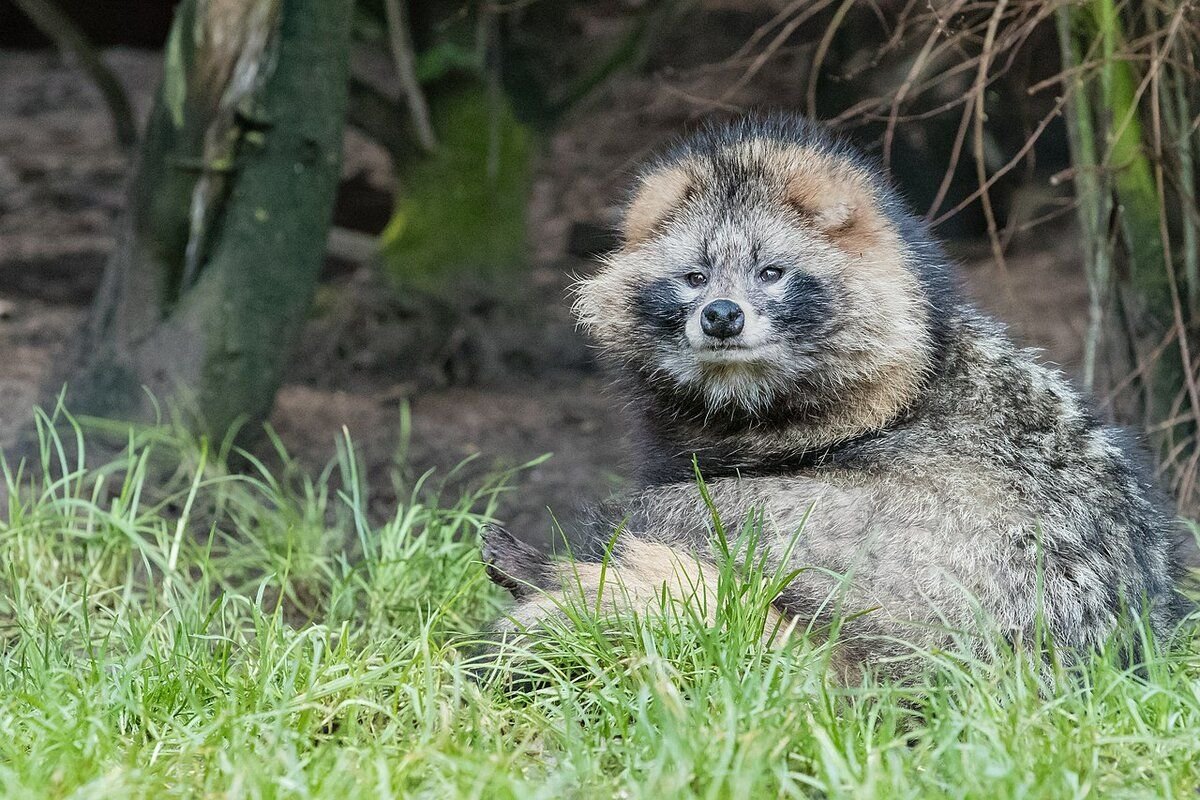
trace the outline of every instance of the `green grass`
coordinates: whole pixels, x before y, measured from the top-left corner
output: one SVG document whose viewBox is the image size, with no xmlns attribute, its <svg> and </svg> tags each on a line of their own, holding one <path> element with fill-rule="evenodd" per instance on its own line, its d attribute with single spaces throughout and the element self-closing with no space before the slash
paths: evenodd
<svg viewBox="0 0 1200 800">
<path fill-rule="evenodd" d="M 476 634 L 503 606 L 478 562 L 478 526 L 492 514 L 504 476 L 461 498 L 440 498 L 429 480 L 385 524 L 372 524 L 349 443 L 326 473 L 310 478 L 281 455 L 273 474 L 257 462 L 235 475 L 225 454 L 161 429 L 132 434 L 127 457 L 101 467 L 82 467 L 82 440 L 69 424 L 63 439 L 43 424 L 43 472 L 9 470 L 7 522 L 0 523 L 0 797 L 461 797 L 504 798 L 857 796 L 862 797 L 1194 797 L 1200 782 L 1200 653 L 1195 644 L 1151 659 L 1143 679 L 1102 656 L 1076 673 L 1038 674 L 1016 656 L 978 665 L 932 652 L 929 680 L 908 688 L 876 683 L 840 689 L 826 681 L 827 646 L 799 642 L 779 652 L 758 645 L 775 577 L 722 565 L 715 627 L 674 603 L 668 621 L 636 620 L 608 638 L 578 608 L 579 625 L 552 630 L 541 647 L 476 681 Z"/>
</svg>

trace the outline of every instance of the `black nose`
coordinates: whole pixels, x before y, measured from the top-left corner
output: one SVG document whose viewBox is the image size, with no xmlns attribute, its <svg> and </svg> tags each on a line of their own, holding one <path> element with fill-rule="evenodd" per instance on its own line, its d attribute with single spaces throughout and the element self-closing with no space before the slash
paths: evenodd
<svg viewBox="0 0 1200 800">
<path fill-rule="evenodd" d="M 741 308 L 735 303 L 727 299 L 718 299 L 707 305 L 701 312 L 701 327 L 705 334 L 721 339 L 726 339 L 738 335 L 743 329 L 745 317 Z"/>
</svg>

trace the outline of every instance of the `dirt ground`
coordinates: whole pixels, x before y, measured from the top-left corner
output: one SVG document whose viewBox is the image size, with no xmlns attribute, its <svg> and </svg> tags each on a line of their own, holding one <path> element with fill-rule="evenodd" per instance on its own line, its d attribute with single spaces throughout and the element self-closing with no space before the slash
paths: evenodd
<svg viewBox="0 0 1200 800">
<path fill-rule="evenodd" d="M 343 426 L 365 460 L 381 515 L 391 507 L 397 453 L 404 453 L 408 477 L 433 467 L 443 473 L 470 455 L 469 477 L 498 465 L 516 465 L 552 451 L 552 459 L 519 475 L 502 511 L 506 522 L 529 539 L 540 539 L 550 531 L 549 507 L 566 519 L 578 504 L 607 494 L 623 480 L 625 448 L 619 398 L 610 397 L 590 351 L 571 323 L 566 295 L 571 275 L 591 269 L 589 261 L 567 254 L 577 223 L 602 224 L 610 217 L 633 162 L 652 144 L 696 115 L 687 94 L 657 91 L 651 78 L 626 78 L 604 92 L 546 143 L 532 194 L 529 229 L 532 263 L 528 279 L 511 298 L 472 305 L 466 312 L 440 316 L 391 288 L 369 267 L 330 260 L 315 308 L 269 422 L 301 463 L 317 468 L 330 458 Z M 112 244 L 112 231 L 122 208 L 129 161 L 116 146 L 100 99 L 77 71 L 52 52 L 0 52 L 0 446 L 9 446 L 28 421 L 48 366 L 81 324 Z M 1047 359 L 1073 370 L 1079 362 L 1087 293 L 1072 236 L 1042 232 L 1015 242 L 1003 271 L 977 250 L 960 252 L 967 288 L 982 304 L 1010 322 L 1018 339 L 1045 349 Z M 347 134 L 344 174 L 349 186 L 370 186 L 375 193 L 390 191 L 390 166 L 383 152 L 353 132 Z M 139 112 L 145 113 L 160 70 L 158 54 L 114 49 L 106 56 L 126 85 Z M 403 438 L 401 405 L 411 410 L 411 428 Z M 766 86 L 758 90 L 783 94 L 788 88 Z"/>
</svg>

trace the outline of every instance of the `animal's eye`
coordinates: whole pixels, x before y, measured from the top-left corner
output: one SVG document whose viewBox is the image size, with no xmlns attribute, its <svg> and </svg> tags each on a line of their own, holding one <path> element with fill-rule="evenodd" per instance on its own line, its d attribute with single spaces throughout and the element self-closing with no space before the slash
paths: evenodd
<svg viewBox="0 0 1200 800">
<path fill-rule="evenodd" d="M 766 283 L 774 283 L 781 279 L 783 275 L 783 271 L 780 267 L 764 267 L 759 273 L 758 277 L 761 282 Z"/>
<path fill-rule="evenodd" d="M 708 280 L 708 276 L 701 272 L 693 272 L 686 275 L 685 279 L 690 286 L 694 288 L 698 288 L 707 284 Z"/>
</svg>

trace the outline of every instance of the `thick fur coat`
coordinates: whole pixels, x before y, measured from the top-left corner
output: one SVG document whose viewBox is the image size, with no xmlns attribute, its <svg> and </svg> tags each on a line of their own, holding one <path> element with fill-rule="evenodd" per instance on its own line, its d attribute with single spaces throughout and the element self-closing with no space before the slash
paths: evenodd
<svg viewBox="0 0 1200 800">
<path fill-rule="evenodd" d="M 1003 328 L 959 296 L 948 260 L 924 224 L 910 213 L 877 167 L 848 145 L 798 117 L 772 117 L 710 127 L 664 153 L 644 169 L 626 212 L 623 247 L 578 288 L 577 314 L 619 376 L 620 393 L 635 414 L 639 438 L 637 490 L 600 508 L 593 522 L 574 534 L 573 563 L 547 559 L 498 529 L 488 534 L 484 553 L 492 576 L 518 598 L 506 628 L 530 628 L 557 609 L 561 593 L 582 592 L 613 612 L 651 610 L 665 586 L 678 596 L 715 585 L 709 514 L 694 479 L 694 459 L 725 522 L 734 530 L 753 512 L 763 514 L 762 543 L 774 566 L 799 572 L 773 603 L 780 620 L 813 632 L 843 614 L 837 650 L 849 668 L 900 653 L 907 645 L 940 646 L 982 621 L 1014 642 L 1033 642 L 1040 624 L 1068 650 L 1097 648 L 1134 616 L 1145 617 L 1156 635 L 1168 637 L 1186 610 L 1176 584 L 1179 562 L 1177 523 L 1124 433 L 1101 422 L 1062 374 L 1013 344 Z"/>
</svg>

